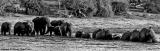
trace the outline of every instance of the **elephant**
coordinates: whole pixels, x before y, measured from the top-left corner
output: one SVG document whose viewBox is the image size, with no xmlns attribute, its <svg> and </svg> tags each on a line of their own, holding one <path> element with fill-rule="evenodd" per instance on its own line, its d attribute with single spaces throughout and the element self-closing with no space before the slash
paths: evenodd
<svg viewBox="0 0 160 51">
<path fill-rule="evenodd" d="M 52 20 L 50 24 L 53 26 L 59 26 L 64 23 L 64 20 L 53 20 L 53 22 Z"/>
<path fill-rule="evenodd" d="M 140 33 L 138 30 L 133 30 L 133 32 L 132 32 L 130 37 L 130 41 L 133 41 L 138 42 L 139 41 Z"/>
<path fill-rule="evenodd" d="M 55 35 L 62 36 L 67 36 L 67 32 L 68 34 L 68 36 L 71 37 L 72 31 L 71 26 L 73 25 L 71 23 L 65 22 L 60 26 L 53 27 L 55 28 L 53 29 L 55 34 Z"/>
<path fill-rule="evenodd" d="M 100 31 L 102 31 L 102 29 L 97 29 L 99 30 L 95 30 L 92 35 L 92 38 L 95 39 L 96 38 L 96 34 Z"/>
<path fill-rule="evenodd" d="M 38 35 L 40 34 L 40 24 L 39 20 L 40 22 L 40 17 L 37 17 L 32 20 L 32 21 L 34 24 L 35 33 Z"/>
<path fill-rule="evenodd" d="M 93 33 L 93 38 L 96 39 L 109 40 L 113 39 L 112 38 L 112 35 L 109 30 L 101 29 L 99 29 L 94 32 Z"/>
<path fill-rule="evenodd" d="M 130 39 L 131 33 L 132 32 L 128 31 L 124 33 L 123 34 L 121 39 L 127 41 L 131 40 Z"/>
<path fill-rule="evenodd" d="M 87 38 L 87 39 L 91 38 L 89 33 L 85 33 L 81 35 L 81 38 Z"/>
<path fill-rule="evenodd" d="M 67 32 L 68 34 L 68 36 L 71 37 L 72 33 L 72 24 L 67 22 L 64 22 L 60 27 L 60 31 L 62 34 L 62 36 L 67 36 Z"/>
<path fill-rule="evenodd" d="M 155 34 L 154 30 L 150 27 L 148 29 L 146 28 L 142 28 L 142 30 L 140 32 L 140 42 L 157 42 L 156 38 L 155 40 L 156 36 L 155 38 Z"/>
<path fill-rule="evenodd" d="M 142 28 L 142 30 L 140 32 L 140 41 L 142 42 L 146 42 L 153 37 L 151 35 L 150 33 L 150 30 L 146 28 Z"/>
<path fill-rule="evenodd" d="M 92 34 L 95 36 L 92 36 L 96 39 L 103 39 L 104 41 L 105 37 L 105 31 L 102 29 L 100 29 L 96 31 Z"/>
<path fill-rule="evenodd" d="M 18 33 L 18 36 L 23 36 L 26 32 L 27 30 L 25 24 L 22 22 L 17 22 L 14 26 L 14 35 L 17 35 Z"/>
<path fill-rule="evenodd" d="M 3 22 L 5 23 L 2 23 L 1 28 L 1 33 L 2 35 L 6 35 L 6 32 L 9 32 L 9 36 L 11 32 L 11 23 L 7 22 Z"/>
<path fill-rule="evenodd" d="M 28 20 L 25 22 L 22 23 L 25 24 L 27 32 L 25 33 L 28 35 L 35 36 L 35 34 L 34 23 L 31 21 Z"/>
<path fill-rule="evenodd" d="M 80 38 L 81 38 L 81 37 L 83 33 L 83 31 L 77 31 L 75 35 L 75 37 Z"/>
<path fill-rule="evenodd" d="M 50 24 L 52 25 L 48 28 L 47 34 L 49 31 L 50 33 L 50 37 L 52 34 L 53 31 L 54 33 L 54 29 L 58 28 L 56 26 L 61 26 L 64 22 L 64 20 L 53 20 L 53 22 L 52 20 Z M 59 30 L 60 29 L 58 29 L 58 30 Z"/>
<path fill-rule="evenodd" d="M 34 28 L 36 33 L 39 34 L 40 32 L 40 35 L 43 35 L 47 33 L 48 29 L 51 25 L 50 23 L 50 19 L 46 17 L 37 17 L 33 19 L 32 22 L 34 22 Z"/>
<path fill-rule="evenodd" d="M 107 40 L 112 40 L 113 38 L 111 32 L 109 30 L 105 30 L 105 35 Z"/>
</svg>

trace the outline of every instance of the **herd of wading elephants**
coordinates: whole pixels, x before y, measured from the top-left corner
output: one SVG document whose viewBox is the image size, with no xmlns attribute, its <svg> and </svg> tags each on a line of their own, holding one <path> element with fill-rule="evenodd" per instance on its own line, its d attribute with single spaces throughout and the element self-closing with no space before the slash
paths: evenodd
<svg viewBox="0 0 160 51">
<path fill-rule="evenodd" d="M 42 35 L 49 34 L 51 36 L 58 36 L 71 37 L 72 31 L 72 27 L 71 29 L 72 24 L 64 21 L 65 20 L 52 20 L 52 21 L 47 17 L 37 17 L 32 20 L 30 22 L 29 20 L 27 21 L 20 21 L 16 22 L 16 24 L 14 26 L 13 32 L 14 31 L 13 35 L 18 36 L 33 36 Z M 121 36 L 116 34 L 114 36 L 109 30 L 103 29 L 98 29 L 92 32 L 92 36 L 90 33 L 87 33 L 83 31 L 78 31 L 75 33 L 75 37 L 80 38 L 85 38 L 89 39 L 90 38 L 98 40 L 122 40 L 126 41 L 141 42 L 150 42 L 154 43 L 159 42 L 156 39 L 155 34 L 156 34 L 152 28 L 153 27 L 149 27 L 147 28 L 142 28 L 140 31 L 136 29 L 132 31 L 128 31 L 122 34 Z M 10 34 L 11 30 L 11 23 L 9 22 L 3 22 L 1 26 L 1 34 L 5 36 L 6 34 L 7 36 L 6 32 L 7 33 L 9 34 L 7 35 L 12 35 Z"/>
</svg>

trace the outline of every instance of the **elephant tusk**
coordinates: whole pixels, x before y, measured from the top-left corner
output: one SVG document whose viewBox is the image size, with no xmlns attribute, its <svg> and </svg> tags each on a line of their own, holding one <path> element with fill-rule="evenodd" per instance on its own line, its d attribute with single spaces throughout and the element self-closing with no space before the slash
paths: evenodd
<svg viewBox="0 0 160 51">
<path fill-rule="evenodd" d="M 58 26 L 60 31 L 61 36 L 62 36 L 62 32 L 60 28 L 60 26 Z"/>
</svg>

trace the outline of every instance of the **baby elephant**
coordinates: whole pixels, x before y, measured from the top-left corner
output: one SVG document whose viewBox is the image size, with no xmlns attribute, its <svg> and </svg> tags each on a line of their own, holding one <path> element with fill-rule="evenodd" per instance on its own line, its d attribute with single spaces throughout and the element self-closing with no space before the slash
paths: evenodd
<svg viewBox="0 0 160 51">
<path fill-rule="evenodd" d="M 10 36 L 11 25 L 12 24 L 8 22 L 4 22 L 3 24 L 2 22 L 1 29 L 1 33 L 2 35 L 6 35 L 6 34 L 8 31 Z"/>
</svg>

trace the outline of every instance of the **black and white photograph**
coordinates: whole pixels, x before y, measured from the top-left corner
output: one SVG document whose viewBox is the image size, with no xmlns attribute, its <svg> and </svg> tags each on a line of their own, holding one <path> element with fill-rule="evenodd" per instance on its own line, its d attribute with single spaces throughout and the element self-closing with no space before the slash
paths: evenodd
<svg viewBox="0 0 160 51">
<path fill-rule="evenodd" d="M 0 51 L 160 51 L 160 0 L 0 0 Z"/>
</svg>

